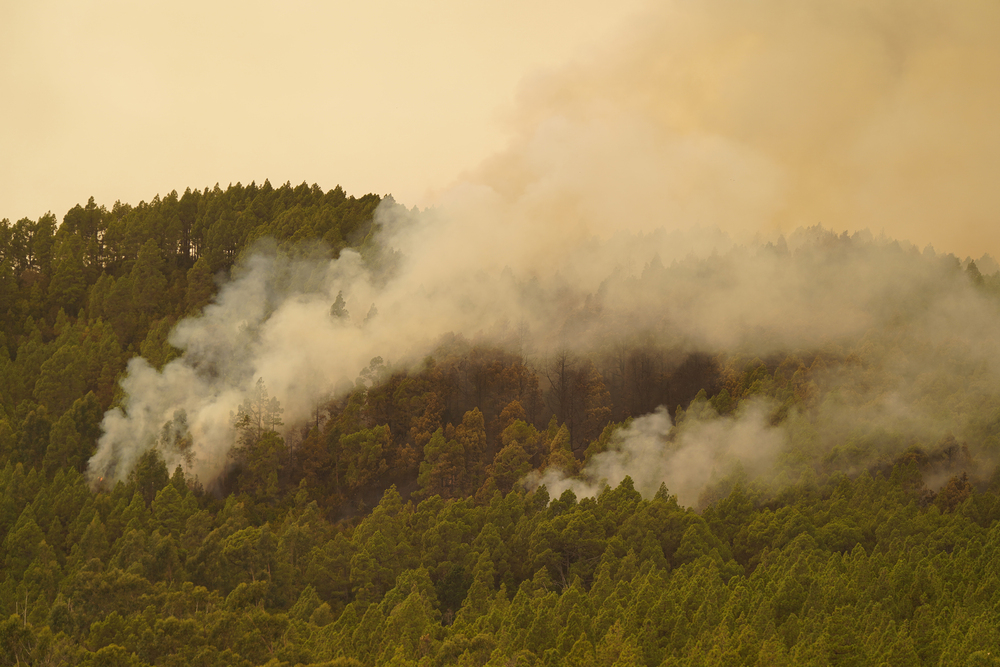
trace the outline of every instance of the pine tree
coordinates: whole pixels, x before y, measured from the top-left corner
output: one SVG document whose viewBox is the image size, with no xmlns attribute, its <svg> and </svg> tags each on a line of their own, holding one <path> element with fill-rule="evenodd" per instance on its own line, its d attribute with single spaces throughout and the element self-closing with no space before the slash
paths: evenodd
<svg viewBox="0 0 1000 667">
<path fill-rule="evenodd" d="M 87 283 L 83 258 L 84 250 L 80 237 L 74 234 L 61 236 L 56 246 L 54 257 L 54 273 L 48 287 L 48 309 L 53 312 L 63 309 L 72 317 L 76 317 L 83 304 L 87 291 Z"/>
</svg>

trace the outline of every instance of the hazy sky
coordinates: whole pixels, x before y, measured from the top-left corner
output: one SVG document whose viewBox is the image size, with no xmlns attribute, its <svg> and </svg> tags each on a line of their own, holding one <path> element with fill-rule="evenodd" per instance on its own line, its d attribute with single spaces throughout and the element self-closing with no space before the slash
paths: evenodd
<svg viewBox="0 0 1000 667">
<path fill-rule="evenodd" d="M 98 1 L 0 0 L 0 218 L 35 217 L 51 209 L 58 217 L 90 196 L 109 207 L 118 199 L 133 204 L 173 190 L 234 182 L 317 183 L 327 190 L 340 183 L 350 194 L 389 193 L 407 204 L 427 205 L 429 191 L 443 188 L 461 172 L 505 145 L 505 115 L 510 113 L 519 81 L 527 74 L 557 66 L 602 39 L 643 3 L 637 0 L 612 3 L 594 0 L 455 0 L 335 2 L 281 1 Z"/>
<path fill-rule="evenodd" d="M 527 227 L 535 246 L 619 228 L 718 226 L 729 232 L 774 234 L 817 223 L 836 230 L 867 229 L 961 255 L 1000 254 L 1000 5 L 996 0 L 768 0 L 486 1 L 458 0 L 336 2 L 164 2 L 0 0 L 0 218 L 36 217 L 49 209 L 58 215 L 92 195 L 109 208 L 118 199 L 133 204 L 176 189 L 251 182 L 341 184 L 350 194 L 390 193 L 409 206 L 455 201 L 456 179 L 497 197 L 467 214 L 481 217 L 506 208 L 506 224 Z"/>
</svg>

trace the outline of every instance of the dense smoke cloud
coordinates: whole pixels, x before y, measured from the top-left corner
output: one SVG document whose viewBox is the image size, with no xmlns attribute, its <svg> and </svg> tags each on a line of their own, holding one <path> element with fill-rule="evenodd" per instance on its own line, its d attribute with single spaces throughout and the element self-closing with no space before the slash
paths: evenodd
<svg viewBox="0 0 1000 667">
<path fill-rule="evenodd" d="M 786 231 L 819 223 L 831 228 L 866 229 L 967 255 L 1000 248 L 1000 191 L 991 185 L 1000 177 L 1000 90 L 1000 6 L 988 0 L 896 0 L 811 2 L 711 0 L 660 2 L 615 42 L 598 47 L 563 69 L 534 76 L 523 84 L 518 107 L 510 115 L 516 138 L 510 149 L 474 171 L 470 178 L 502 193 L 530 223 L 598 230 L 719 225 L 730 232 Z"/>
<path fill-rule="evenodd" d="M 570 488 L 577 496 L 592 496 L 630 476 L 642 495 L 653 495 L 662 481 L 684 503 L 695 505 L 706 487 L 738 472 L 742 479 L 768 485 L 779 469 L 793 478 L 818 464 L 854 475 L 872 464 L 887 464 L 914 446 L 930 451 L 956 439 L 968 447 L 962 463 L 974 478 L 988 475 L 997 462 L 1000 440 L 997 433 L 1000 399 L 1000 310 L 995 296 L 984 292 L 954 256 L 941 256 L 864 233 L 848 236 L 814 228 L 793 233 L 789 249 L 772 246 L 738 247 L 706 259 L 681 261 L 668 268 L 653 262 L 637 276 L 617 276 L 601 285 L 599 305 L 602 319 L 630 331 L 655 331 L 661 340 L 684 343 L 689 349 L 720 351 L 753 365 L 769 355 L 814 364 L 808 374 L 813 400 L 791 410 L 779 424 L 771 424 L 777 406 L 765 401 L 748 401 L 733 415 L 720 416 L 706 402 L 678 428 L 663 409 L 639 419 L 618 432 L 610 450 L 591 459 L 578 478 L 552 468 L 524 480 L 529 489 L 545 484 L 553 497 Z M 956 469 L 949 468 L 928 483 L 942 485 Z M 591 331 L 597 339 L 614 334 L 596 327 Z M 812 359 L 824 357 L 833 361 L 828 368 Z"/>
<path fill-rule="evenodd" d="M 421 360 L 447 332 L 504 343 L 512 327 L 529 332 L 536 362 L 553 349 L 592 350 L 609 340 L 645 336 L 666 347 L 761 356 L 789 350 L 854 350 L 857 364 L 815 377 L 831 395 L 808 425 L 793 415 L 788 424 L 829 448 L 858 435 L 889 427 L 927 443 L 948 433 L 974 435 L 978 427 L 952 405 L 994 396 L 1000 347 L 998 310 L 949 259 L 891 239 L 901 237 L 976 256 L 1000 246 L 996 222 L 1000 207 L 1000 133 L 994 119 L 1000 116 L 1000 8 L 990 2 L 917 2 L 745 3 L 713 0 L 703 3 L 669 2 L 638 22 L 633 32 L 560 70 L 528 79 L 510 121 L 516 135 L 509 148 L 462 177 L 442 198 L 439 208 L 418 214 L 388 200 L 377 211 L 381 257 L 346 251 L 335 261 L 290 259 L 272 250 L 250 258 L 201 316 L 180 323 L 170 341 L 185 353 L 158 372 L 139 358 L 129 364 L 123 409 L 109 412 L 90 474 L 122 479 L 141 453 L 158 442 L 169 463 L 182 462 L 205 480 L 220 473 L 234 439 L 229 416 L 262 377 L 284 407 L 287 427 L 303 422 L 321 402 L 347 387 L 377 355 L 402 367 Z M 672 427 L 663 411 L 634 422 L 620 452 L 606 454 L 589 473 L 590 484 L 617 480 L 629 469 L 644 491 L 659 486 L 647 473 L 690 495 L 686 480 L 707 480 L 723 459 L 760 472 L 790 436 L 765 426 L 760 408 L 737 417 L 676 433 L 669 447 L 657 449 Z M 331 305 L 342 291 L 348 317 L 331 316 Z M 588 484 L 548 478 L 550 485 Z"/>
<path fill-rule="evenodd" d="M 204 479 L 212 479 L 223 469 L 234 440 L 231 415 L 263 377 L 270 394 L 281 401 L 288 430 L 302 423 L 322 403 L 353 384 L 376 356 L 403 368 L 420 362 L 449 332 L 501 343 L 518 329 L 531 335 L 531 346 L 542 354 L 558 345 L 583 344 L 587 331 L 568 339 L 564 322 L 587 296 L 558 272 L 571 264 L 554 258 L 547 272 L 514 275 L 508 266 L 470 266 L 467 255 L 453 245 L 442 244 L 436 252 L 423 245 L 428 237 L 441 238 L 460 225 L 449 213 L 414 213 L 388 199 L 377 210 L 375 220 L 381 230 L 381 255 L 366 260 L 356 251 L 344 251 L 336 261 L 294 259 L 271 248 L 257 249 L 200 316 L 183 320 L 170 335 L 170 342 L 184 353 L 158 371 L 141 358 L 132 359 L 122 386 L 126 397 L 121 408 L 108 411 L 103 424 L 104 434 L 89 467 L 92 478 L 123 479 L 143 452 L 156 445 L 171 466 L 181 462 Z M 617 241 L 643 261 L 650 257 L 647 239 L 635 237 Z M 338 317 L 330 312 L 339 295 L 344 299 L 344 314 Z M 679 249 L 681 239 L 675 235 L 663 238 Z"/>
</svg>

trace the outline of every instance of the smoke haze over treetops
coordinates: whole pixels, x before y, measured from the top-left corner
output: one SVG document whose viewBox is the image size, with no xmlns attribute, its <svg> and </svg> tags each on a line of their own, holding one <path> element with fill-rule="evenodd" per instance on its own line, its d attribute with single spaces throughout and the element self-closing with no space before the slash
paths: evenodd
<svg viewBox="0 0 1000 667">
<path fill-rule="evenodd" d="M 562 69 L 526 80 L 518 109 L 509 117 L 516 136 L 509 149 L 470 171 L 442 196 L 440 207 L 418 214 L 386 200 L 378 211 L 380 256 L 344 251 L 336 261 L 295 259 L 263 251 L 245 263 L 201 316 L 180 322 L 170 341 L 184 353 L 158 372 L 140 358 L 130 362 L 123 410 L 110 410 L 90 474 L 124 478 L 139 455 L 157 442 L 171 464 L 182 459 L 170 443 L 189 439 L 188 467 L 206 480 L 221 472 L 234 438 L 229 417 L 261 377 L 283 405 L 285 424 L 293 428 L 379 356 L 403 367 L 417 363 L 449 332 L 521 347 L 537 364 L 556 349 L 588 354 L 615 340 L 645 339 L 687 350 L 755 355 L 828 348 L 857 353 L 857 364 L 819 378 L 835 394 L 809 423 L 809 437 L 833 447 L 853 432 L 882 428 L 930 442 L 949 433 L 974 438 L 983 424 L 955 405 L 996 397 L 1000 318 L 995 304 L 949 261 L 892 237 L 975 256 L 997 249 L 1000 163 L 1000 91 L 1000 8 L 989 2 L 714 2 L 670 2 L 638 22 L 633 32 Z M 684 457 L 655 455 L 665 481 L 683 464 L 690 479 L 707 481 L 715 464 L 692 455 L 717 452 L 765 470 L 802 421 L 793 416 L 778 435 L 754 407 L 729 423 L 690 430 L 675 444 Z M 633 425 L 647 444 L 670 428 L 661 412 Z M 637 455 L 613 463 L 649 470 L 649 460 Z M 348 317 L 333 317 L 330 306 L 342 291 Z M 841 237 L 813 227 L 871 231 Z"/>
<path fill-rule="evenodd" d="M 1000 88 L 1000 6 L 987 0 L 899 0 L 808 2 L 773 0 L 754 2 L 660 2 L 614 42 L 593 51 L 560 70 L 538 74 L 523 83 L 519 106 L 509 119 L 517 137 L 510 149 L 473 172 L 471 179 L 498 191 L 526 217 L 602 231 L 614 226 L 643 229 L 698 224 L 752 232 L 821 224 L 837 229 L 869 229 L 964 255 L 998 250 L 1000 193 L 994 185 L 1000 176 Z"/>
</svg>

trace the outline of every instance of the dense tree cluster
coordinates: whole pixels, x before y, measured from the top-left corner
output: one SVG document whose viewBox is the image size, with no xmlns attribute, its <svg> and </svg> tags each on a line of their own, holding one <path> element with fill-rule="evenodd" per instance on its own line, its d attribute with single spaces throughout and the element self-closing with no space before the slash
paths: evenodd
<svg viewBox="0 0 1000 667">
<path fill-rule="evenodd" d="M 303 240 L 323 240 L 323 251 L 335 256 L 350 243 L 360 246 L 372 232 L 372 215 L 380 200 L 377 196 L 349 197 L 338 187 L 325 193 L 318 186 L 272 188 L 267 182 L 262 186 L 234 186 L 176 193 L 133 207 L 118 203 L 109 211 L 90 200 L 86 207 L 74 206 L 57 228 L 54 216 L 0 222 L 0 457 L 32 468 L 44 465 L 50 475 L 59 464 L 70 464 L 80 470 L 93 449 L 100 416 L 115 400 L 116 383 L 130 357 L 141 355 L 159 368 L 177 353 L 167 342 L 167 335 L 181 317 L 198 312 L 211 298 L 242 252 L 264 237 L 293 248 L 303 248 Z"/>
<path fill-rule="evenodd" d="M 155 449 L 144 455 L 126 482 L 93 490 L 82 475 L 128 359 L 140 353 L 159 368 L 177 354 L 166 339 L 175 322 L 209 304 L 220 282 L 254 243 L 268 237 L 291 252 L 327 253 L 371 243 L 378 196 L 347 197 L 341 189 L 265 185 L 173 193 L 138 206 L 74 207 L 57 227 L 55 217 L 0 223 L 0 619 L 0 664 L 163 665 L 571 665 L 994 664 L 1000 624 L 1000 574 L 994 554 L 1000 543 L 1000 478 L 976 478 L 978 450 L 951 436 L 934 442 L 856 434 L 821 444 L 814 424 L 888 371 L 870 363 L 865 350 L 882 342 L 868 337 L 854 349 L 799 350 L 766 358 L 695 353 L 624 337 L 531 360 L 517 348 L 450 336 L 416 369 L 401 371 L 375 357 L 349 390 L 321 405 L 307 424 L 283 425 L 281 397 L 270 395 L 263 377 L 232 418 L 238 441 L 223 479 L 199 480 L 167 467 Z M 573 475 L 610 448 L 632 419 L 667 404 L 678 426 L 726 418 L 762 400 L 772 424 L 786 424 L 799 443 L 780 460 L 782 484 L 760 485 L 739 471 L 714 479 L 692 510 L 665 489 L 643 500 L 629 479 L 588 499 L 518 484 L 532 470 L 556 469 Z M 947 410 L 961 412 L 980 446 L 997 446 L 998 413 L 979 393 L 957 391 Z M 1000 273 L 983 276 L 972 262 L 964 271 L 979 290 L 996 291 Z M 819 377 L 840 376 L 837 393 L 821 391 Z M 933 477 L 948 480 L 936 493 L 927 486 Z M 330 315 L 344 314 L 339 298 Z"/>
<path fill-rule="evenodd" d="M 219 500 L 197 494 L 179 469 L 171 476 L 152 452 L 124 485 L 94 496 L 74 469 L 59 469 L 50 480 L 36 470 L 8 464 L 1 473 L 4 577 L 0 594 L 6 617 L 0 633 L 3 664 L 184 665 L 461 665 L 970 664 L 989 664 L 998 640 L 1000 512 L 996 483 L 982 493 L 958 477 L 928 504 L 916 460 L 899 461 L 889 473 L 801 482 L 770 498 L 739 483 L 701 514 L 679 505 L 666 489 L 644 501 L 627 481 L 593 499 L 578 500 L 570 491 L 551 501 L 544 489 L 405 502 L 392 486 L 366 518 L 332 524 L 309 495 L 305 481 L 288 505 L 265 521 L 260 506 L 235 494 Z"/>
</svg>

